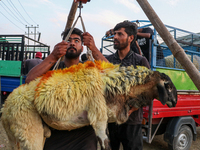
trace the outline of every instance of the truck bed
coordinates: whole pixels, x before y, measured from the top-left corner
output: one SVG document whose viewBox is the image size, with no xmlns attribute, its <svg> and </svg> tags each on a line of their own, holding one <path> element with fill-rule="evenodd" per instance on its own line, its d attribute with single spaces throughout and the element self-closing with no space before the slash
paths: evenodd
<svg viewBox="0 0 200 150">
<path fill-rule="evenodd" d="M 179 92 L 178 95 L 178 101 L 176 107 L 172 108 L 170 108 L 166 105 L 163 106 L 159 101 L 155 99 L 153 102 L 152 117 L 152 119 L 156 119 L 166 117 L 164 118 L 168 117 L 193 116 L 194 119 L 196 123 L 200 124 L 200 119 L 198 115 L 200 115 L 200 93 L 198 92 L 189 93 L 185 92 Z M 143 117 L 148 120 L 149 110 L 149 106 L 143 108 Z"/>
<path fill-rule="evenodd" d="M 20 77 L 10 77 L 2 76 L 0 77 L 1 81 L 1 91 L 10 92 L 14 91 L 12 90 L 16 88 L 20 85 Z M 25 82 L 25 77 L 22 76 L 21 79 L 22 77 L 21 81 L 22 79 L 22 84 L 26 83 Z"/>
</svg>

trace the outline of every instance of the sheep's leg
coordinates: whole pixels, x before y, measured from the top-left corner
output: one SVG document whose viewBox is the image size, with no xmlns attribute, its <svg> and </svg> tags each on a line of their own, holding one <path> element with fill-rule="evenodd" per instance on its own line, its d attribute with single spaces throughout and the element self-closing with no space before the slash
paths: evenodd
<svg viewBox="0 0 200 150">
<path fill-rule="evenodd" d="M 109 150 L 111 149 L 109 145 L 109 140 L 106 134 L 107 123 L 107 119 L 106 121 L 97 122 L 94 126 L 93 124 L 93 127 L 95 131 L 97 137 L 102 149 Z"/>
<path fill-rule="evenodd" d="M 88 112 L 88 118 L 90 123 L 95 131 L 97 137 L 102 148 L 102 149 L 109 150 L 110 150 L 108 136 L 107 138 L 106 131 L 108 118 L 107 113 L 107 107 L 103 95 L 100 95 L 96 94 L 96 96 L 90 104 L 93 102 L 94 102 L 93 105 L 90 105 L 90 108 Z M 95 103 L 98 102 L 98 105 Z"/>
<path fill-rule="evenodd" d="M 29 111 L 25 112 L 23 110 L 23 115 L 18 115 L 15 117 L 13 117 L 5 119 L 2 120 L 4 125 L 8 125 L 9 126 L 4 126 L 8 136 L 10 144 L 13 150 L 43 150 L 43 145 L 44 131 L 41 118 L 40 117 L 38 113 L 33 111 Z"/>
<path fill-rule="evenodd" d="M 26 126 L 21 133 L 21 137 L 18 137 L 18 138 L 20 145 L 21 150 L 43 150 L 44 130 L 43 126 L 42 121 L 38 113 L 36 112 L 30 112 L 26 114 L 28 116 L 24 116 L 27 118 L 26 124 L 22 126 Z"/>
<path fill-rule="evenodd" d="M 10 134 L 7 133 L 10 146 L 11 146 L 11 150 L 19 150 L 20 149 L 18 143 L 17 144 L 15 137 L 14 139 L 14 135 L 13 135 L 9 133 Z"/>
<path fill-rule="evenodd" d="M 48 126 L 44 123 L 43 125 L 44 133 L 43 143 L 43 147 L 44 147 L 46 139 L 47 137 L 48 139 L 51 135 L 51 131 Z"/>
</svg>

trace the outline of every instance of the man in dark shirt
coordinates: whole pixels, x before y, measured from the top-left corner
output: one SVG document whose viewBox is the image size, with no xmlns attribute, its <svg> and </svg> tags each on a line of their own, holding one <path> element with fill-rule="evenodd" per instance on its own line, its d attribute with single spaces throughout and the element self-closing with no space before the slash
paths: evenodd
<svg viewBox="0 0 200 150">
<path fill-rule="evenodd" d="M 120 66 L 128 66 L 132 65 L 135 67 L 139 65 L 140 66 L 145 66 L 148 68 L 150 68 L 149 64 L 146 58 L 133 52 L 130 48 L 132 42 L 135 42 L 137 33 L 137 25 L 128 21 L 124 21 L 116 25 L 114 29 L 114 49 L 117 49 L 116 53 L 106 57 L 108 61 L 113 63 L 114 64 L 120 64 Z M 124 150 L 142 150 L 143 148 L 142 129 L 142 125 L 143 113 L 142 108 L 139 109 L 133 112 L 129 112 L 130 116 L 127 122 L 121 125 L 116 125 L 116 123 L 109 123 L 108 126 L 111 148 L 114 150 L 118 150 L 121 142 L 123 146 Z"/>
<path fill-rule="evenodd" d="M 59 68 L 65 68 L 79 63 L 79 59 L 80 55 L 83 50 L 83 45 L 82 47 L 83 41 L 85 46 L 87 46 L 92 50 L 94 55 L 97 60 L 98 58 L 98 53 L 100 53 L 94 44 L 90 46 L 92 41 L 94 43 L 93 39 L 89 33 L 82 33 L 79 29 L 75 28 L 72 33 L 68 41 L 67 42 L 63 41 L 57 44 L 52 52 L 48 57 L 44 59 L 44 61 L 32 69 L 27 76 L 26 80 L 26 84 L 33 80 L 37 77 L 40 76 L 50 70 L 54 65 L 60 57 L 65 56 L 64 60 L 65 61 L 60 63 Z M 47 139 L 45 143 L 44 150 L 96 150 L 97 148 L 97 139 L 94 131 L 92 127 L 93 126 L 86 126 L 81 128 L 69 131 L 57 130 L 52 129 L 50 138 Z M 63 40 L 64 40 L 67 35 L 69 31 L 68 29 L 65 33 L 64 31 Z"/>
<path fill-rule="evenodd" d="M 144 55 L 150 63 L 151 59 L 151 54 L 150 52 L 151 50 L 149 41 L 152 40 L 152 37 L 154 34 L 153 30 L 149 27 L 145 27 L 147 28 L 142 28 L 138 29 L 137 37 L 137 41 Z M 156 60 L 156 64 L 160 66 L 165 66 L 165 64 L 163 52 L 160 46 L 157 46 Z M 157 44 L 159 44 L 158 42 L 157 40 Z"/>
</svg>

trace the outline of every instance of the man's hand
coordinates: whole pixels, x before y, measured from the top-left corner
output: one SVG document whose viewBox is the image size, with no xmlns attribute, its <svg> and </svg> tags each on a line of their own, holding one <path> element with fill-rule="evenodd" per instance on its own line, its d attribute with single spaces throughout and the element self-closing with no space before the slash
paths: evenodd
<svg viewBox="0 0 200 150">
<path fill-rule="evenodd" d="M 95 60 L 100 60 L 108 62 L 108 61 L 98 49 L 96 46 L 93 38 L 92 35 L 91 35 L 87 32 L 86 32 L 82 34 L 83 36 L 83 41 L 84 45 L 88 47 L 92 52 L 92 54 Z"/>
<path fill-rule="evenodd" d="M 86 46 L 92 51 L 96 49 L 97 49 L 97 48 L 94 41 L 93 36 L 91 35 L 87 32 L 86 32 L 82 34 L 83 38 L 83 44 Z"/>
<path fill-rule="evenodd" d="M 114 35 L 114 33 L 113 29 L 111 29 L 107 31 L 105 35 L 106 35 L 106 37 Z"/>
<path fill-rule="evenodd" d="M 51 54 L 49 54 L 53 57 L 51 58 L 54 59 L 56 61 L 61 57 L 65 55 L 67 50 L 68 43 L 64 41 L 61 42 L 55 45 L 53 50 Z"/>
<path fill-rule="evenodd" d="M 132 107 L 129 111 L 128 114 L 128 116 L 130 116 L 132 112 L 133 112 L 139 109 L 139 108 Z"/>
</svg>

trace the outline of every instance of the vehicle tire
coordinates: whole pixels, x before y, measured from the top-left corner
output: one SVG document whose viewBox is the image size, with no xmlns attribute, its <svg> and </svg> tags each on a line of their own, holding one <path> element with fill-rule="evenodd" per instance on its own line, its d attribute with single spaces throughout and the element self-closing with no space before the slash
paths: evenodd
<svg viewBox="0 0 200 150">
<path fill-rule="evenodd" d="M 190 147 L 192 142 L 193 136 L 193 134 L 190 127 L 186 125 L 183 125 L 179 130 L 177 137 L 175 137 L 173 141 L 173 145 L 169 145 L 168 143 L 168 148 L 171 150 L 189 150 Z"/>
</svg>

